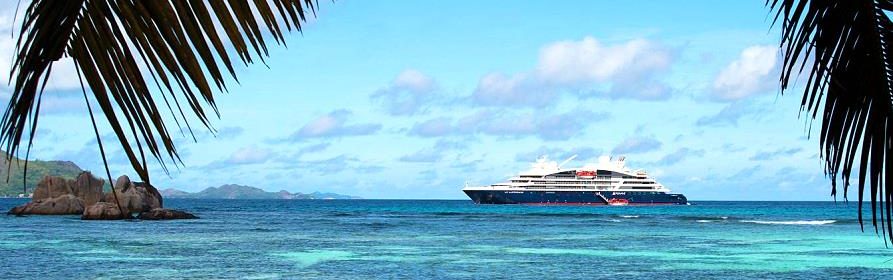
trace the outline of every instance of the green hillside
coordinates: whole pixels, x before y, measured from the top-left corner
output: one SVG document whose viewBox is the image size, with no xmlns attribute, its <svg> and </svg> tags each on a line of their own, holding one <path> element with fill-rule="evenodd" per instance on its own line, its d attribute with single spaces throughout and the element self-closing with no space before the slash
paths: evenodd
<svg viewBox="0 0 893 280">
<path fill-rule="evenodd" d="M 28 162 L 28 168 L 27 177 L 25 181 L 25 186 L 27 186 L 28 192 L 32 192 L 36 185 L 44 176 L 48 175 L 57 176 L 69 179 L 74 179 L 83 170 L 74 163 L 69 161 L 48 161 L 34 160 Z M 10 168 L 10 163 L 6 159 L 6 154 L 0 151 L 0 196 L 14 196 L 22 193 L 23 189 L 22 181 L 25 161 L 14 157 Z M 7 182 L 7 172 L 9 172 L 9 179 Z"/>
</svg>

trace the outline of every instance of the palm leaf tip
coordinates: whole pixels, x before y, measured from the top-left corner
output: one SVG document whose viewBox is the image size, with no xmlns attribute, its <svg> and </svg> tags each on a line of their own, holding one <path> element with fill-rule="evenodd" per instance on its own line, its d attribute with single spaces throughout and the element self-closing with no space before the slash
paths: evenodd
<svg viewBox="0 0 893 280">
<path fill-rule="evenodd" d="M 9 80 L 13 86 L 9 103 L 0 122 L 0 143 L 8 153 L 8 159 L 17 154 L 23 139 L 28 139 L 27 147 L 31 146 L 37 126 L 42 94 L 54 63 L 67 56 L 75 63 L 92 119 L 92 103 L 109 124 L 133 168 L 143 181 L 150 182 L 146 158 L 154 158 L 166 172 L 166 161 L 181 162 L 168 126 L 170 118 L 182 132 L 181 124 L 192 132 L 190 121 L 197 120 L 208 129 L 212 129 L 207 114 L 209 108 L 219 116 L 215 101 L 215 94 L 226 90 L 227 77 L 237 80 L 232 57 L 238 57 L 245 65 L 268 55 L 266 39 L 271 36 L 277 44 L 285 44 L 284 31 L 300 30 L 307 19 L 308 11 L 315 15 L 316 4 L 311 0 L 208 0 L 170 1 L 33 0 L 23 12 Z M 102 146 L 95 120 L 91 119 L 98 140 Z"/>
<path fill-rule="evenodd" d="M 890 0 L 857 0 L 843 1 L 821 0 L 770 0 L 765 3 L 776 12 L 775 23 L 781 22 L 782 41 L 781 46 L 784 53 L 783 69 L 780 79 L 783 94 L 797 76 L 803 74 L 807 77 L 800 108 L 811 113 L 812 118 L 821 118 L 819 140 L 826 173 L 831 179 L 832 195 L 836 196 L 838 183 L 843 183 L 843 194 L 846 199 L 854 170 L 858 170 L 859 222 L 863 225 L 862 206 L 867 192 L 872 215 L 871 220 L 876 232 L 880 230 L 885 240 L 893 240 L 893 204 L 893 172 L 886 172 L 886 167 L 893 167 L 893 120 L 890 115 L 893 110 L 893 46 L 890 41 L 893 37 L 893 24 L 888 16 L 893 6 Z"/>
</svg>

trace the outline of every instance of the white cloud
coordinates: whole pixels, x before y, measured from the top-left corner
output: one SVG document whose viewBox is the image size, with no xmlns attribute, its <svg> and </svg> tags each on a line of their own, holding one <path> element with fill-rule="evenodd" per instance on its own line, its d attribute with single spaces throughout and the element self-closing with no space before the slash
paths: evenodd
<svg viewBox="0 0 893 280">
<path fill-rule="evenodd" d="M 338 137 L 347 136 L 366 135 L 374 133 L 381 129 L 381 125 L 373 123 L 353 124 L 348 124 L 348 119 L 352 116 L 352 112 L 345 110 L 336 110 L 315 119 L 305 125 L 291 136 L 291 140 L 297 140 L 306 138 L 327 137 Z"/>
<path fill-rule="evenodd" d="M 229 164 L 250 164 L 263 163 L 268 161 L 272 153 L 269 150 L 255 147 L 246 147 L 238 150 L 233 153 L 225 162 Z"/>
<path fill-rule="evenodd" d="M 451 135 L 469 135 L 480 134 L 511 137 L 536 136 L 544 140 L 564 140 L 577 135 L 592 123 L 610 118 L 608 113 L 591 111 L 586 109 L 576 109 L 564 113 L 552 114 L 541 112 L 532 112 L 520 113 L 504 110 L 481 110 L 460 118 L 454 122 L 449 118 L 435 118 L 415 124 L 409 134 L 425 137 L 433 137 Z"/>
<path fill-rule="evenodd" d="M 424 137 L 433 137 L 445 135 L 452 133 L 454 129 L 452 125 L 452 119 L 444 117 L 439 117 L 418 123 L 414 125 L 410 133 L 416 135 Z"/>
<path fill-rule="evenodd" d="M 297 153 L 298 156 L 306 154 L 315 153 L 320 152 L 326 149 L 330 146 L 330 143 L 327 143 L 323 142 L 325 143 L 319 143 L 304 147 L 300 149 Z"/>
<path fill-rule="evenodd" d="M 791 148 L 780 148 L 775 150 L 769 151 L 763 151 L 755 153 L 750 159 L 751 160 L 761 161 L 770 160 L 780 157 L 789 157 L 803 150 L 799 147 L 793 147 Z"/>
<path fill-rule="evenodd" d="M 394 87 L 404 88 L 409 90 L 418 91 L 430 91 L 434 89 L 435 83 L 432 78 L 414 69 L 409 69 L 402 72 L 394 79 L 393 84 Z"/>
<path fill-rule="evenodd" d="M 625 139 L 612 150 L 612 154 L 617 155 L 630 154 L 643 153 L 660 149 L 662 143 L 658 140 L 652 137 L 633 137 Z"/>
<path fill-rule="evenodd" d="M 525 74 L 520 74 L 512 76 L 507 76 L 501 73 L 492 73 L 482 77 L 471 98 L 477 103 L 483 105 L 522 105 L 535 107 L 554 102 L 556 95 L 556 90 L 547 87 L 541 84 L 529 75 Z"/>
<path fill-rule="evenodd" d="M 463 141 L 452 141 L 443 139 L 439 139 L 432 147 L 421 149 L 413 153 L 402 156 L 397 160 L 404 162 L 419 163 L 430 163 L 440 161 L 446 153 L 458 150 L 463 150 L 468 148 L 468 144 Z"/>
<path fill-rule="evenodd" d="M 348 171 L 352 173 L 373 173 L 382 171 L 384 168 L 373 163 L 367 163 L 354 157 L 348 156 L 343 154 L 334 157 L 315 160 L 298 160 L 282 158 L 277 158 L 280 164 L 279 168 L 289 171 L 300 170 L 329 175 L 336 173 Z"/>
<path fill-rule="evenodd" d="M 666 155 L 660 159 L 657 163 L 661 165 L 672 165 L 680 162 L 688 158 L 695 157 L 699 157 L 705 155 L 705 150 L 701 149 L 691 149 L 684 147 L 679 149 L 672 153 Z"/>
<path fill-rule="evenodd" d="M 411 115 L 422 112 L 426 110 L 425 106 L 436 100 L 438 96 L 435 96 L 437 85 L 433 79 L 423 73 L 413 69 L 409 69 L 402 72 L 393 80 L 389 86 L 380 89 L 373 93 L 370 97 L 372 101 L 381 105 L 386 112 L 392 115 Z"/>
<path fill-rule="evenodd" d="M 80 85 L 73 61 L 67 57 L 63 57 L 53 65 L 51 74 L 46 84 L 46 90 L 42 99 L 40 112 L 42 115 L 75 113 L 86 114 L 86 105 L 80 90 Z M 4 100 L 0 106 L 6 106 L 10 99 L 14 84 L 9 83 L 9 74 L 12 67 L 16 52 L 15 46 L 17 38 L 10 35 L 17 36 L 24 13 L 28 5 L 28 1 L 21 3 L 17 1 L 1 1 L 0 6 L 0 41 L 0 88 L 0 99 Z M 19 9 L 16 13 L 17 4 Z M 78 91 L 70 91 L 76 89 Z"/>
<path fill-rule="evenodd" d="M 0 71 L 4 85 L 4 87 L 8 79 L 8 74 L 12 64 L 13 55 L 15 48 L 15 39 L 9 35 L 14 30 L 18 30 L 18 24 L 15 24 L 14 20 L 16 12 L 16 1 L 5 1 L 0 4 L 0 34 L 3 34 L 0 37 Z M 19 8 L 22 11 L 25 9 Z M 23 13 L 19 12 L 20 16 Z"/>
<path fill-rule="evenodd" d="M 628 81 L 654 71 L 664 70 L 668 68 L 672 60 L 668 50 L 652 42 L 642 39 L 638 39 L 615 45 L 605 45 L 592 37 L 588 36 L 579 41 L 565 41 L 557 42 L 547 46 L 541 51 L 536 73 L 538 77 L 550 83 L 568 85 L 584 83 L 615 81 Z"/>
<path fill-rule="evenodd" d="M 12 66 L 15 50 L 16 39 L 9 35 L 15 33 L 17 37 L 21 21 L 24 15 L 25 10 L 28 6 L 29 2 L 24 2 L 19 5 L 16 1 L 4 1 L 0 6 L 0 41 L 0 71 L 5 88 L 8 80 L 8 74 Z M 52 90 L 59 90 L 80 88 L 80 86 L 75 69 L 74 64 L 70 58 L 65 57 L 54 63 L 49 81 L 47 83 L 47 89 Z M 18 5 L 18 16 L 16 16 L 16 6 Z"/>
<path fill-rule="evenodd" d="M 770 105 L 751 102 L 746 100 L 734 102 L 727 105 L 715 114 L 701 117 L 696 121 L 696 125 L 701 126 L 737 126 L 740 120 L 745 119 L 758 118 L 767 112 L 767 109 Z"/>
<path fill-rule="evenodd" d="M 438 162 L 443 156 L 440 151 L 433 149 L 422 149 L 410 154 L 405 155 L 399 158 L 399 160 L 404 162 L 423 163 Z"/>
<path fill-rule="evenodd" d="M 756 94 L 763 93 L 777 86 L 776 76 L 778 60 L 777 55 L 778 50 L 777 47 L 766 45 L 750 46 L 742 51 L 738 59 L 732 62 L 721 71 L 714 80 L 713 87 L 713 97 L 720 100 L 740 100 Z"/>
<path fill-rule="evenodd" d="M 668 98 L 670 89 L 655 77 L 669 69 L 673 59 L 669 49 L 654 42 L 642 39 L 638 39 L 612 45 L 603 44 L 594 38 L 588 36 L 579 41 L 561 41 L 547 45 L 541 50 L 536 68 L 528 72 L 512 75 L 507 75 L 500 73 L 491 73 L 482 77 L 472 97 L 475 102 L 484 105 L 515 105 L 540 106 L 554 102 L 559 92 L 579 92 L 588 96 L 616 98 L 627 98 L 643 100 L 655 100 Z"/>
<path fill-rule="evenodd" d="M 235 126 L 226 126 L 228 127 L 223 127 L 217 130 L 216 137 L 220 139 L 229 139 L 237 137 L 243 134 L 244 132 L 244 128 Z"/>
<path fill-rule="evenodd" d="M 576 161 L 581 162 L 592 161 L 602 154 L 602 150 L 587 146 L 567 147 L 561 147 L 541 146 L 535 150 L 528 152 L 518 153 L 515 157 L 516 160 L 520 162 L 530 162 L 543 155 L 548 156 L 551 158 L 562 160 L 574 155 L 576 155 Z"/>
</svg>

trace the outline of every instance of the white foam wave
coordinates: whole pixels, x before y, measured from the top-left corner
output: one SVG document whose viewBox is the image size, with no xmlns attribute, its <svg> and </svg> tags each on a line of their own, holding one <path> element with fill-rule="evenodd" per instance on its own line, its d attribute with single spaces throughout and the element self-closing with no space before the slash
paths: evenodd
<svg viewBox="0 0 893 280">
<path fill-rule="evenodd" d="M 708 220 L 698 220 L 695 222 L 703 223 L 707 223 L 712 222 L 714 221 Z"/>
<path fill-rule="evenodd" d="M 749 223 L 763 224 L 774 225 L 822 225 L 834 223 L 837 221 L 833 220 L 812 220 L 790 221 L 774 221 L 752 220 L 743 220 L 740 222 Z"/>
<path fill-rule="evenodd" d="M 625 218 L 637 218 L 640 216 L 636 215 L 620 215 L 620 217 Z"/>
</svg>

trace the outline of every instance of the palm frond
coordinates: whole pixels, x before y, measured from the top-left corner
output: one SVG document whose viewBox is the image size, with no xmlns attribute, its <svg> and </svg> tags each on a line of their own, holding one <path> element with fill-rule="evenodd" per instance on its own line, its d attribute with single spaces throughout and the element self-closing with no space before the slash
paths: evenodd
<svg viewBox="0 0 893 280">
<path fill-rule="evenodd" d="M 8 158 L 18 154 L 21 143 L 27 134 L 27 146 L 30 150 L 38 122 L 42 94 L 54 63 L 67 56 L 74 62 L 84 89 L 85 101 L 90 106 L 89 94 L 110 126 L 135 171 L 144 182 L 150 181 L 147 164 L 147 155 L 157 160 L 167 173 L 166 162 L 181 163 L 166 119 L 173 119 L 178 129 L 183 125 L 192 133 L 189 117 L 198 119 L 202 125 L 213 131 L 208 116 L 208 108 L 219 116 L 215 102 L 215 94 L 226 90 L 226 73 L 237 82 L 231 54 L 235 54 L 246 65 L 269 54 L 265 37 L 271 37 L 279 44 L 286 43 L 282 31 L 300 30 L 310 11 L 315 14 L 316 6 L 312 0 L 166 0 L 151 1 L 130 0 L 33 0 L 24 12 L 10 75 L 13 89 L 9 103 L 0 123 L 0 144 L 8 153 Z M 99 134 L 95 120 L 91 119 L 99 142 Z"/>
<path fill-rule="evenodd" d="M 885 169 L 893 166 L 893 74 L 893 44 L 893 24 L 887 15 L 893 8 L 891 0 L 767 0 L 766 4 L 776 12 L 775 23 L 781 23 L 784 60 L 781 78 L 782 94 L 800 75 L 808 74 L 801 102 L 801 110 L 808 112 L 813 119 L 821 117 L 820 144 L 826 172 L 832 183 L 831 195 L 836 197 L 838 182 L 843 184 L 844 197 L 846 199 L 853 171 L 858 169 L 858 184 L 859 220 L 864 229 L 862 207 L 867 187 L 872 213 L 871 220 L 876 232 L 880 231 L 886 240 L 893 240 L 893 173 Z"/>
</svg>

